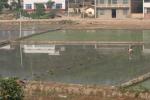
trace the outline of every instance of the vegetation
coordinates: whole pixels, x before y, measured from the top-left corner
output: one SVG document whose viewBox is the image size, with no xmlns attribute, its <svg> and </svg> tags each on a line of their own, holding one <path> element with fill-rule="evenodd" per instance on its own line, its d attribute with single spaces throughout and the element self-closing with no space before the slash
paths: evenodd
<svg viewBox="0 0 150 100">
<path fill-rule="evenodd" d="M 8 0 L 0 0 L 0 13 L 4 8 L 8 8 L 8 2 L 7 4 Z"/>
<path fill-rule="evenodd" d="M 25 11 L 22 10 L 22 15 L 26 17 L 29 17 L 33 19 L 43 19 L 54 18 L 56 15 L 57 10 L 56 9 L 52 9 L 52 7 L 54 3 L 53 1 L 49 0 L 46 5 L 48 6 L 46 7 L 52 10 L 49 10 L 49 11 L 45 13 L 45 9 L 44 4 L 40 3 L 42 4 L 36 4 L 36 9 L 34 13 L 29 14 Z"/>
<path fill-rule="evenodd" d="M 36 4 L 36 8 L 35 12 L 30 14 L 22 9 L 21 6 L 21 0 L 15 1 L 17 0 L 13 0 L 10 4 L 8 4 L 8 0 L 0 0 L 0 13 L 2 12 L 4 8 L 7 8 L 7 10 L 12 12 L 12 14 L 13 14 L 17 17 L 15 18 L 19 18 L 20 12 L 22 13 L 22 16 L 34 19 L 43 19 L 54 18 L 56 15 L 57 10 L 56 9 L 52 9 L 52 8 L 54 4 L 54 2 L 50 0 L 46 3 L 48 9 L 50 9 L 50 10 L 45 12 L 45 9 L 44 4 L 40 3 L 42 4 Z"/>
<path fill-rule="evenodd" d="M 0 78 L 0 100 L 23 100 L 24 94 L 23 89 L 21 85 L 22 84 L 20 84 L 17 82 L 17 78 L 7 78 L 3 79 L 5 78 Z"/>
<path fill-rule="evenodd" d="M 55 2 L 51 1 L 52 0 L 49 0 L 46 4 L 49 9 L 50 7 L 50 10 Z"/>
<path fill-rule="evenodd" d="M 36 4 L 36 12 L 35 12 L 37 16 L 38 17 L 43 16 L 45 13 L 45 9 L 44 4 Z"/>
</svg>

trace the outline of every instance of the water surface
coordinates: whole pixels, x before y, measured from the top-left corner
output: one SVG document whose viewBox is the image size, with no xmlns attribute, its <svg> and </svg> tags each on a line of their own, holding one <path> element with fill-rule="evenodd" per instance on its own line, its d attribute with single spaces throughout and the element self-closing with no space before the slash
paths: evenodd
<svg viewBox="0 0 150 100">
<path fill-rule="evenodd" d="M 57 31 L 49 33 L 36 36 L 26 40 L 49 40 L 62 41 L 60 40 L 75 41 L 115 41 L 122 42 L 120 41 L 133 42 L 144 42 L 144 44 L 136 45 L 132 44 L 126 45 L 101 45 L 97 44 L 91 45 L 73 45 L 37 44 L 28 45 L 24 44 L 16 45 L 11 45 L 11 47 L 1 48 L 0 51 L 0 72 L 1 76 L 15 76 L 24 79 L 33 80 L 50 81 L 68 83 L 87 84 L 110 85 L 117 85 L 144 74 L 150 71 L 150 47 L 149 30 L 140 31 L 128 30 L 75 30 L 77 31 L 71 30 L 66 31 L 62 29 L 61 31 Z M 132 54 L 129 54 L 128 49 L 132 47 L 133 51 Z M 38 49 L 42 46 L 42 50 Z M 29 46 L 31 48 L 25 48 Z M 50 49 L 46 49 L 50 47 Z M 21 52 L 20 50 L 21 47 Z"/>
</svg>

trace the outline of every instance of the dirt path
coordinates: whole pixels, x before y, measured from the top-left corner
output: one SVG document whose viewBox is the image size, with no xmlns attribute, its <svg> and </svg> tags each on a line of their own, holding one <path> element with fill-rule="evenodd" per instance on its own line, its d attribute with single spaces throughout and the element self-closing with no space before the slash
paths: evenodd
<svg viewBox="0 0 150 100">
<path fill-rule="evenodd" d="M 135 92 L 123 91 L 116 87 L 110 86 L 97 86 L 95 85 L 91 86 L 87 85 L 71 84 L 58 83 L 48 82 L 34 82 L 36 81 L 27 83 L 25 90 L 26 96 L 25 95 L 26 99 L 24 100 L 150 100 L 150 93 L 142 92 L 141 93 Z"/>
<path fill-rule="evenodd" d="M 67 18 L 61 19 L 61 18 L 59 19 L 53 19 L 43 20 L 45 19 L 41 20 L 22 20 L 22 24 L 25 28 L 26 27 L 28 26 L 30 28 L 29 26 L 32 25 L 30 26 L 36 25 L 40 25 L 38 26 L 45 28 L 43 27 L 48 28 L 58 26 L 63 26 L 64 29 L 150 29 L 150 20 L 131 19 L 119 20 L 112 19 L 110 20 L 93 19 L 77 19 Z M 11 29 L 11 27 L 14 28 L 14 27 L 18 28 L 19 26 L 19 20 L 0 20 L 0 29 L 9 29 L 7 28 Z"/>
</svg>

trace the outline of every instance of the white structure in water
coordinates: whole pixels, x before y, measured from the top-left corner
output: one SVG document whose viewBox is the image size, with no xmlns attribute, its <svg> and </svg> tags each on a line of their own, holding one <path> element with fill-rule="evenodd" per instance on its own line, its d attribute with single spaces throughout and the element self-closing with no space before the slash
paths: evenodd
<svg viewBox="0 0 150 100">
<path fill-rule="evenodd" d="M 47 45 L 41 44 L 43 45 L 25 45 L 23 46 L 24 50 L 24 53 L 45 53 L 51 55 L 60 55 L 59 51 L 57 51 L 55 45 Z"/>
<path fill-rule="evenodd" d="M 149 32 L 150 32 L 149 30 L 144 30 L 143 33 L 143 43 L 144 41 L 143 49 L 143 53 L 146 54 L 150 54 L 150 36 Z"/>
<path fill-rule="evenodd" d="M 12 45 L 7 45 L 5 46 L 0 47 L 0 50 L 10 50 L 15 49 L 10 46 Z"/>
</svg>

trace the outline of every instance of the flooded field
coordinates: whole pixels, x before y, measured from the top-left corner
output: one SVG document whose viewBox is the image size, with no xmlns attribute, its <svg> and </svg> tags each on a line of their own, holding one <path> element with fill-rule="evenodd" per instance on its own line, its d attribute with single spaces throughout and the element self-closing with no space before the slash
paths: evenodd
<svg viewBox="0 0 150 100">
<path fill-rule="evenodd" d="M 12 45 L 0 48 L 0 76 L 15 76 L 24 79 L 33 80 L 50 81 L 68 83 L 87 84 L 110 85 L 117 85 L 144 74 L 150 71 L 150 48 L 149 41 L 150 39 L 149 30 L 140 31 L 128 30 L 75 30 L 77 31 L 71 30 L 61 30 L 57 31 L 40 35 L 27 39 L 28 41 L 32 40 L 37 41 L 66 41 L 64 40 L 71 41 L 117 41 L 118 43 L 117 45 L 102 45 L 98 44 L 88 45 L 67 45 L 45 44 L 22 44 L 16 45 L 12 44 Z M 143 42 L 143 44 L 132 44 L 120 45 L 119 43 L 120 41 L 133 42 Z M 134 51 L 130 54 L 128 50 L 130 48 Z"/>
<path fill-rule="evenodd" d="M 32 37 L 27 40 L 42 41 L 119 41 L 117 42 L 122 41 L 131 41 L 129 42 L 136 41 L 142 41 L 143 39 L 143 31 L 141 30 L 59 30 L 61 31 L 48 32 L 50 33 L 43 34 L 33 37 Z"/>
</svg>

